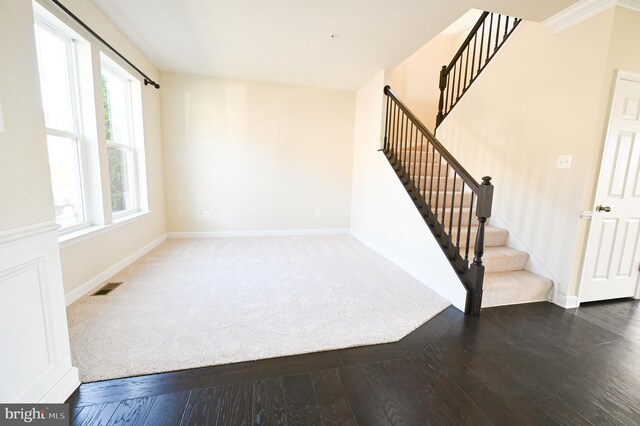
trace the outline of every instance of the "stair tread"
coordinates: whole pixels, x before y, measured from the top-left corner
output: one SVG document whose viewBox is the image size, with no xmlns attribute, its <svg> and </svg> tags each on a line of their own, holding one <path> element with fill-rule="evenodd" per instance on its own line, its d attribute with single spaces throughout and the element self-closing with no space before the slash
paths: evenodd
<svg viewBox="0 0 640 426">
<path fill-rule="evenodd" d="M 486 272 L 518 271 L 524 269 L 528 260 L 529 255 L 525 252 L 505 246 L 498 246 L 496 247 L 485 247 L 483 258 L 483 262 Z"/>
<path fill-rule="evenodd" d="M 447 197 L 449 197 L 449 195 L 453 193 L 454 194 L 458 197 L 459 197 L 462 191 L 458 190 L 451 192 L 453 191 L 446 191 L 442 190 L 438 192 L 441 194 L 444 194 L 445 192 L 447 193 Z M 467 190 L 464 194 L 466 196 L 471 196 L 471 192 Z M 434 190 L 434 195 L 437 191 Z"/>
<path fill-rule="evenodd" d="M 488 225 L 486 226 L 485 227 L 485 233 L 507 233 L 508 235 L 508 231 L 506 229 L 498 227 Z M 477 226 L 475 226 L 471 228 L 473 228 L 477 229 Z"/>
<path fill-rule="evenodd" d="M 524 256 L 528 257 L 529 256 L 526 252 L 519 250 L 506 246 L 500 246 L 498 247 L 493 247 L 487 248 L 484 252 L 484 257 L 510 256 Z M 486 232 L 486 226 L 485 229 Z"/>
<path fill-rule="evenodd" d="M 461 208 L 463 212 L 468 212 L 472 208 L 468 206 L 465 206 Z M 455 212 L 454 214 L 454 218 L 456 213 L 460 211 L 460 207 L 454 206 L 453 211 Z M 452 210 L 448 204 L 445 209 L 446 214 L 447 214 Z M 438 210 L 439 216 L 442 214 L 442 209 L 443 211 L 442 205 Z M 439 200 L 440 203 L 442 203 L 442 200 Z M 464 218 L 464 213 L 463 216 Z"/>
<path fill-rule="evenodd" d="M 491 234 L 491 235 L 496 234 L 498 234 L 508 236 L 508 231 L 505 229 L 497 227 L 489 226 L 485 226 L 485 236 Z M 477 231 L 478 227 L 476 226 L 472 226 L 471 229 L 471 234 L 474 235 L 478 232 Z M 463 229 L 462 230 L 462 234 L 466 236 L 466 228 L 465 228 Z"/>
<path fill-rule="evenodd" d="M 439 176 L 441 181 L 441 185 L 443 186 L 445 177 L 447 177 L 450 184 L 453 179 L 453 174 L 447 175 L 444 169 L 440 174 L 437 169 L 433 175 L 434 183 L 437 182 Z M 412 175 L 414 179 L 418 178 L 422 179 L 426 178 L 431 179 L 432 175 L 430 169 L 427 174 L 420 174 L 413 172 Z M 471 192 L 468 186 L 465 192 Z M 463 182 L 459 177 L 456 181 Z"/>
<path fill-rule="evenodd" d="M 489 247 L 499 247 L 504 245 L 508 237 L 508 231 L 502 228 L 487 226 L 485 228 L 485 250 Z M 475 239 L 478 227 L 476 226 L 471 228 L 470 239 L 470 256 L 473 257 L 473 249 L 475 245 Z M 464 250 L 466 246 L 466 239 L 467 235 L 466 228 L 462 230 L 460 241 L 461 250 Z M 457 237 L 455 230 L 453 230 L 453 240 L 455 244 Z"/>
</svg>

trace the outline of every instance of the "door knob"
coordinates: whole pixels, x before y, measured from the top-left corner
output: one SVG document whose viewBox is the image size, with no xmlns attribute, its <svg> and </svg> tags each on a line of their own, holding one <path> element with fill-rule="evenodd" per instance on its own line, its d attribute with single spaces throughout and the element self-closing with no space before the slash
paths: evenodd
<svg viewBox="0 0 640 426">
<path fill-rule="evenodd" d="M 601 212 L 610 212 L 611 210 L 612 209 L 608 206 L 605 206 L 599 205 L 596 207 L 596 211 Z"/>
</svg>

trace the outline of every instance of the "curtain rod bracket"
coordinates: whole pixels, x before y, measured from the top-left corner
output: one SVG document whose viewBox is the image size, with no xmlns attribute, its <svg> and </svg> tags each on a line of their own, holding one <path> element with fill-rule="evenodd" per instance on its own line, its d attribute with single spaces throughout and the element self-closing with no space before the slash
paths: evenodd
<svg viewBox="0 0 640 426">
<path fill-rule="evenodd" d="M 151 85 L 157 89 L 161 88 L 160 87 L 160 85 L 154 81 L 150 80 L 149 80 L 145 78 L 144 81 L 145 86 L 147 85 Z"/>
</svg>

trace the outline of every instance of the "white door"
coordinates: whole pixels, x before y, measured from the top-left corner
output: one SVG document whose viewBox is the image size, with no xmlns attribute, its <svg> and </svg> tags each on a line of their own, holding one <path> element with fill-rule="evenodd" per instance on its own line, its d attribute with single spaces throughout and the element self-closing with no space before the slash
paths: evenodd
<svg viewBox="0 0 640 426">
<path fill-rule="evenodd" d="M 628 297 L 638 297 L 638 289 L 640 258 L 640 76 L 634 77 L 620 73 L 618 76 L 596 194 L 595 203 L 589 234 L 579 298 L 580 302 Z"/>
</svg>

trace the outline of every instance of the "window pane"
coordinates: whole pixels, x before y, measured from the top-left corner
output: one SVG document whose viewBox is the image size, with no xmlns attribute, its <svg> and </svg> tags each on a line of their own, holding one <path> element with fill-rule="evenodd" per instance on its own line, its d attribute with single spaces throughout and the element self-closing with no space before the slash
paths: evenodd
<svg viewBox="0 0 640 426">
<path fill-rule="evenodd" d="M 67 45 L 68 41 L 61 36 L 49 29 L 37 24 L 36 29 L 36 34 L 41 87 L 46 127 L 75 133 L 74 128 L 73 111 L 71 97 L 70 71 L 69 67 L 70 61 Z"/>
<path fill-rule="evenodd" d="M 48 146 L 49 160 L 51 171 L 52 187 L 54 199 L 56 222 L 64 227 L 72 226 L 85 222 L 85 217 L 82 193 L 82 182 L 80 172 L 80 166 L 77 140 L 49 135 L 47 136 Z"/>
<path fill-rule="evenodd" d="M 130 149 L 117 147 L 108 147 L 109 176 L 110 180 L 111 198 L 112 211 L 115 213 L 135 209 L 135 195 L 133 190 L 132 153 Z"/>
<path fill-rule="evenodd" d="M 103 84 L 104 110 L 107 140 L 110 141 L 125 144 L 130 144 L 130 124 L 128 106 L 128 98 L 127 93 L 128 81 L 117 76 L 107 71 L 103 70 L 102 76 Z"/>
</svg>

